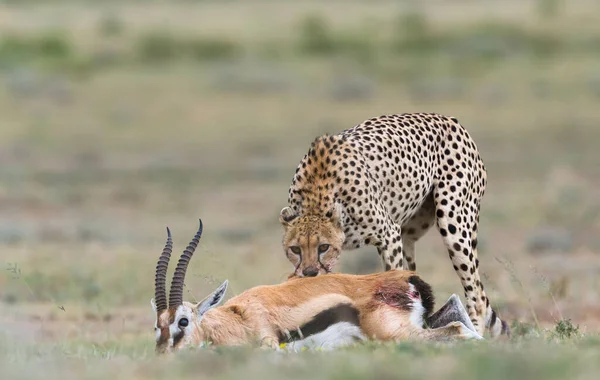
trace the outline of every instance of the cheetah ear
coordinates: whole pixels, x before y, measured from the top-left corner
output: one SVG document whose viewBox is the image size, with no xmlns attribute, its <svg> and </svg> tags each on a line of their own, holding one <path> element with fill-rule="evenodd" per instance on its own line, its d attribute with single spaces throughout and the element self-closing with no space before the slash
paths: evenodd
<svg viewBox="0 0 600 380">
<path fill-rule="evenodd" d="M 288 206 L 285 206 L 280 212 L 279 220 L 282 225 L 287 226 L 294 220 L 297 216 L 292 209 Z"/>
<path fill-rule="evenodd" d="M 340 229 L 343 228 L 343 208 L 341 204 L 336 202 L 333 207 L 327 214 L 328 217 L 330 217 L 333 224 Z"/>
</svg>

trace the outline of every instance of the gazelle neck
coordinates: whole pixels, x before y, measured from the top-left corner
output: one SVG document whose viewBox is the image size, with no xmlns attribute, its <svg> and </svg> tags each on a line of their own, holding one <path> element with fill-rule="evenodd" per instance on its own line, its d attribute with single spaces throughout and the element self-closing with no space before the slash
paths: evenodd
<svg viewBox="0 0 600 380">
<path fill-rule="evenodd" d="M 253 330 L 246 325 L 241 313 L 237 312 L 237 308 L 233 307 L 218 307 L 208 311 L 204 317 L 200 322 L 199 328 L 194 337 L 195 344 L 200 344 L 208 342 L 217 345 L 232 345 L 249 343 L 252 337 L 249 333 Z"/>
</svg>

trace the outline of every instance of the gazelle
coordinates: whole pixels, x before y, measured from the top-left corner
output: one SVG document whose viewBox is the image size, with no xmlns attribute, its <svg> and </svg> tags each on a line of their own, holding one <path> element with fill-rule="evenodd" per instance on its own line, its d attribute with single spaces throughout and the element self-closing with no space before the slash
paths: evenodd
<svg viewBox="0 0 600 380">
<path fill-rule="evenodd" d="M 464 339 L 483 339 L 475 330 L 458 298 L 454 296 L 433 316 L 434 299 L 431 287 L 413 271 L 395 270 L 367 275 L 356 275 L 335 273 L 309 278 L 293 278 L 281 284 L 254 287 L 230 299 L 221 306 L 216 306 L 223 300 L 228 284 L 227 280 L 203 300 L 195 304 L 183 301 L 183 287 L 187 267 L 202 235 L 203 225 L 200 219 L 198 231 L 180 257 L 172 279 L 168 302 L 166 294 L 166 274 L 173 246 L 171 232 L 167 226 L 167 241 L 156 266 L 155 283 L 155 295 L 151 302 L 156 318 L 156 350 L 158 354 L 175 351 L 188 346 L 258 344 L 263 347 L 278 348 L 280 344 L 298 340 L 300 345 L 321 344 L 329 338 L 330 347 L 350 343 L 354 338 L 398 341 L 408 339 L 443 340 Z"/>
</svg>

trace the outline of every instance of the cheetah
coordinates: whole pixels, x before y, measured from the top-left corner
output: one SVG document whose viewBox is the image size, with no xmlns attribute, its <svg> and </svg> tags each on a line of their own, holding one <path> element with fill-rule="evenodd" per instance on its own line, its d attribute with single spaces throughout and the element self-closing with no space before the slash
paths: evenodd
<svg viewBox="0 0 600 380">
<path fill-rule="evenodd" d="M 478 272 L 477 241 L 480 206 L 487 182 L 487 173 L 475 142 L 456 118 L 434 113 L 405 113 L 374 117 L 334 135 L 325 134 L 316 138 L 299 164 L 288 192 L 288 205 L 281 210 L 279 219 L 284 229 L 282 243 L 286 256 L 296 268 L 290 277 L 304 277 L 321 275 L 331 272 L 343 250 L 351 250 L 367 245 L 375 246 L 382 260 L 385 271 L 396 269 L 416 270 L 415 244 L 435 223 L 463 287 L 469 316 L 480 335 L 487 329 L 491 337 L 510 336 L 508 324 L 500 319 L 491 306 Z"/>
</svg>

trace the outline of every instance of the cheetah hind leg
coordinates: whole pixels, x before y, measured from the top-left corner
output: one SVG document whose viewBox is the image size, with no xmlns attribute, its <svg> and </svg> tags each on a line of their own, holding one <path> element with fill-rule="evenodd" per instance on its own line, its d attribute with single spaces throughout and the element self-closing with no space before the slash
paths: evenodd
<svg viewBox="0 0 600 380">
<path fill-rule="evenodd" d="M 479 275 L 479 261 L 477 255 L 477 233 L 479 217 L 479 202 L 476 198 L 468 196 L 458 200 L 462 208 L 451 207 L 455 199 L 441 195 L 436 200 L 436 216 L 437 226 L 446 247 L 456 273 L 460 279 L 463 287 L 466 300 L 466 307 L 471 320 L 478 334 L 483 335 L 486 329 L 493 338 L 503 335 L 510 335 L 506 322 L 501 321 L 491 307 Z M 460 194 L 460 191 L 454 191 L 454 194 Z"/>
<path fill-rule="evenodd" d="M 442 191 L 436 189 L 436 219 L 438 231 L 441 235 L 456 273 L 460 279 L 465 293 L 467 311 L 478 333 L 483 336 L 486 326 L 486 305 L 487 299 L 479 278 L 477 252 L 473 247 L 474 235 L 476 236 L 476 215 L 469 215 L 468 210 L 479 210 L 476 200 L 468 196 L 459 197 L 458 201 L 462 208 L 455 207 L 456 201 L 453 197 L 461 193 L 460 189 L 453 190 L 450 194 L 444 195 Z"/>
</svg>

